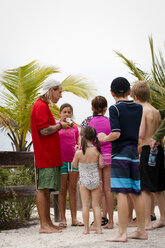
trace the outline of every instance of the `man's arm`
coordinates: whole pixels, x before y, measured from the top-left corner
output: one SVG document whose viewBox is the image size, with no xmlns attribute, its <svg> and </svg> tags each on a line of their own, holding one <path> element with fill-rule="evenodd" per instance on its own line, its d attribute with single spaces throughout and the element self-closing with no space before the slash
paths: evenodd
<svg viewBox="0 0 165 248">
<path fill-rule="evenodd" d="M 156 143 L 157 145 L 160 144 L 161 139 L 165 136 L 165 118 L 164 118 L 159 127 L 150 140 L 150 146 L 152 151 Z"/>
<path fill-rule="evenodd" d="M 165 118 L 164 118 L 161 123 L 159 127 L 152 137 L 154 139 L 157 141 L 160 141 L 165 135 Z"/>
<path fill-rule="evenodd" d="M 47 127 L 40 130 L 40 132 L 41 134 L 47 136 L 45 135 L 50 135 L 60 130 L 61 129 L 69 129 L 71 126 L 72 125 L 66 122 L 61 122 L 55 125 L 51 125 Z"/>
</svg>

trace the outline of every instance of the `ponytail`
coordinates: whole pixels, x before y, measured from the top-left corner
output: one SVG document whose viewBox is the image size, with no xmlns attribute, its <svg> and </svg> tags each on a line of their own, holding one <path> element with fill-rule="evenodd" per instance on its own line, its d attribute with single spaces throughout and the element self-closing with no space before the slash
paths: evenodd
<svg viewBox="0 0 165 248">
<path fill-rule="evenodd" d="M 91 141 L 94 145 L 96 145 L 97 150 L 102 154 L 101 149 L 100 143 L 97 137 L 96 130 L 96 129 L 90 126 L 86 126 L 86 127 L 81 129 L 80 134 L 81 138 L 82 136 L 81 141 L 81 145 L 83 154 L 85 154 L 87 147 L 87 140 Z"/>
<path fill-rule="evenodd" d="M 87 142 L 85 137 L 83 136 L 82 135 L 81 141 L 81 145 L 83 154 L 85 154 L 87 146 Z"/>
<path fill-rule="evenodd" d="M 102 154 L 101 150 L 100 141 L 99 142 L 98 137 L 96 137 L 96 141 L 95 142 L 97 150 Z"/>
</svg>

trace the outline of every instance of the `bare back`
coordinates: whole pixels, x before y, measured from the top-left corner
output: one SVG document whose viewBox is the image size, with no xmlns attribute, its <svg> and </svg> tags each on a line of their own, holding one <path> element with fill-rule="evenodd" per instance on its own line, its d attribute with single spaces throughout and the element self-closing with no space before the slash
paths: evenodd
<svg viewBox="0 0 165 248">
<path fill-rule="evenodd" d="M 87 147 L 85 154 L 82 153 L 82 151 L 79 151 L 78 158 L 79 156 L 79 162 L 82 163 L 95 163 L 99 162 L 99 157 L 100 153 L 97 151 L 96 147 Z"/>
<path fill-rule="evenodd" d="M 150 140 L 152 136 L 158 128 L 161 122 L 161 117 L 159 111 L 153 107 L 150 103 L 147 102 L 143 104 L 143 112 L 142 121 L 141 123 L 139 137 L 141 141 L 140 144 L 141 146 L 148 145 L 150 144 Z"/>
</svg>

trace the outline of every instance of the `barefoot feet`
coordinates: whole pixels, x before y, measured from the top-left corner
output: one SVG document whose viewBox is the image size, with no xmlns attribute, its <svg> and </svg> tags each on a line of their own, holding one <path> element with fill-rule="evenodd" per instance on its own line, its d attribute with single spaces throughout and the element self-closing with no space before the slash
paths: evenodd
<svg viewBox="0 0 165 248">
<path fill-rule="evenodd" d="M 86 234 L 84 235 L 89 234 L 89 228 L 85 228 L 83 234 Z"/>
<path fill-rule="evenodd" d="M 121 234 L 117 233 L 116 235 L 111 238 L 105 241 L 110 242 L 127 242 L 128 241 L 127 236 L 126 234 Z"/>
<path fill-rule="evenodd" d="M 153 226 L 154 229 L 159 228 L 161 228 L 165 226 L 165 220 L 163 221 L 160 220 L 158 223 Z"/>
<path fill-rule="evenodd" d="M 148 235 L 146 231 L 140 232 L 138 232 L 137 230 L 128 235 L 128 239 L 136 239 L 147 240 L 148 239 Z"/>
<path fill-rule="evenodd" d="M 46 226 L 40 227 L 39 232 L 40 233 L 59 233 L 62 231 L 58 228 L 60 227 L 47 225 Z"/>
<path fill-rule="evenodd" d="M 104 226 L 102 227 L 105 229 L 113 229 L 114 226 L 112 221 L 108 221 L 108 223 Z"/>
</svg>

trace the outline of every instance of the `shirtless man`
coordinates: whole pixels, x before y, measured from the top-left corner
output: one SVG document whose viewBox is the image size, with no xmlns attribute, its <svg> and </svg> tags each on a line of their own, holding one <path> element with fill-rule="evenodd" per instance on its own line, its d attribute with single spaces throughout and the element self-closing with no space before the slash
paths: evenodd
<svg viewBox="0 0 165 248">
<path fill-rule="evenodd" d="M 147 83 L 141 81 L 137 83 L 132 87 L 132 96 L 136 102 L 142 104 L 143 108 L 143 114 L 140 128 L 139 139 L 139 150 L 141 154 L 140 161 L 141 179 L 141 183 L 142 193 L 145 204 L 145 218 L 146 230 L 152 230 L 153 226 L 151 222 L 150 213 L 151 215 L 151 196 L 152 192 L 155 192 L 156 198 L 157 200 L 161 218 L 165 223 L 165 198 L 162 191 L 165 190 L 165 178 L 160 177 L 164 169 L 164 160 L 163 149 L 159 144 L 158 148 L 158 152 L 155 166 L 149 166 L 148 161 L 150 150 L 150 140 L 152 136 L 158 128 L 161 122 L 161 117 L 159 111 L 153 107 L 150 103 L 150 89 Z M 156 225 L 155 227 L 160 227 L 160 225 Z"/>
</svg>

